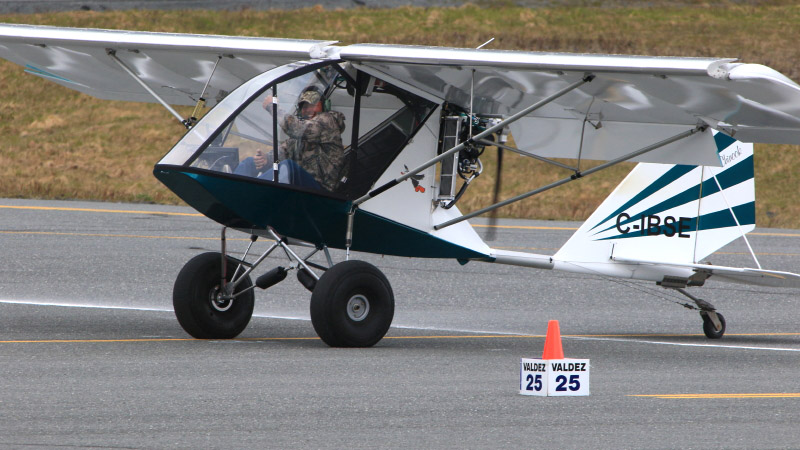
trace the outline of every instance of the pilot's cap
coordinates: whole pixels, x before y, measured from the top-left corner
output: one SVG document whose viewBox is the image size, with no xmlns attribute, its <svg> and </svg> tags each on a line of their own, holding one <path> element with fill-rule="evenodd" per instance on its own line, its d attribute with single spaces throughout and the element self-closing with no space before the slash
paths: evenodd
<svg viewBox="0 0 800 450">
<path fill-rule="evenodd" d="M 321 101 L 321 94 L 315 90 L 309 90 L 302 93 L 300 98 L 297 104 L 308 103 L 313 105 Z"/>
</svg>

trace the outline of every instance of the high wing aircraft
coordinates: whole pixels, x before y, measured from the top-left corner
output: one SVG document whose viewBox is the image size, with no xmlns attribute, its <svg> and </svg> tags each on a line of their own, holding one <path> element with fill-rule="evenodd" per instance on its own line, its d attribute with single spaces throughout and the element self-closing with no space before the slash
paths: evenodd
<svg viewBox="0 0 800 450">
<path fill-rule="evenodd" d="M 222 225 L 221 251 L 197 255 L 182 268 L 175 283 L 173 301 L 178 322 L 195 338 L 234 338 L 246 327 L 252 314 L 255 288 L 266 289 L 285 279 L 291 270 L 311 293 L 311 319 L 318 336 L 330 346 L 372 346 L 384 336 L 393 320 L 394 298 L 388 279 L 373 265 L 350 258 L 352 251 L 504 264 L 648 281 L 683 293 L 695 303 L 708 338 L 721 338 L 726 322 L 713 306 L 685 290 L 711 279 L 762 286 L 800 287 L 799 274 L 756 268 L 723 267 L 706 262 L 708 255 L 756 227 L 752 142 L 800 144 L 800 86 L 768 67 L 726 59 L 574 54 L 364 44 L 337 46 L 335 42 L 62 28 L 0 24 L 0 56 L 23 66 L 28 73 L 99 98 L 161 103 L 186 127 L 184 136 L 155 166 L 154 175 L 192 207 Z M 587 176 L 626 160 L 640 163 L 554 256 L 493 249 L 470 227 L 469 218 Z M 483 168 L 480 159 L 488 147 L 515 152 L 565 171 L 563 179 L 466 215 L 459 212 L 457 200 Z M 242 256 L 228 255 L 225 230 L 230 228 L 249 234 L 252 240 Z M 260 266 L 274 250 L 286 254 L 288 264 L 263 271 Z M 193 115 L 184 119 L 170 105 L 196 105 Z M 334 264 L 328 248 L 346 249 L 345 260 Z M 260 236 L 272 240 L 260 255 L 253 250 Z M 590 169 L 581 170 L 583 160 L 603 161 Z M 328 264 L 310 261 L 320 251 Z M 212 108 L 198 120 L 203 105 Z"/>
</svg>

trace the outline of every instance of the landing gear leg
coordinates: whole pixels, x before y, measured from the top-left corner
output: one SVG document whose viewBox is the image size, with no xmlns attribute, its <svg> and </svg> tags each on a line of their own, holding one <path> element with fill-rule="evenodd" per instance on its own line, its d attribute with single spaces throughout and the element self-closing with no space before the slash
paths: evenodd
<svg viewBox="0 0 800 450">
<path fill-rule="evenodd" d="M 694 301 L 700 311 L 700 315 L 703 321 L 703 330 L 705 335 L 710 339 L 720 339 L 726 331 L 726 324 L 724 316 L 720 313 L 716 312 L 716 309 L 713 305 L 706 301 L 698 298 L 679 288 L 677 291 Z"/>
</svg>

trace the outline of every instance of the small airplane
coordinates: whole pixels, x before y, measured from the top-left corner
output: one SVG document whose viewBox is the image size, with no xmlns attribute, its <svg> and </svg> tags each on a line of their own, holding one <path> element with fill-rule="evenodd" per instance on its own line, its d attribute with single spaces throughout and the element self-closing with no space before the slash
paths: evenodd
<svg viewBox="0 0 800 450">
<path fill-rule="evenodd" d="M 376 266 L 350 258 L 351 251 L 502 264 L 648 281 L 684 294 L 702 317 L 704 334 L 713 340 L 724 335 L 726 322 L 715 307 L 686 290 L 704 285 L 708 279 L 764 286 L 800 287 L 800 275 L 761 268 L 742 268 L 713 265 L 707 259 L 713 252 L 755 228 L 753 142 L 800 144 L 800 86 L 769 67 L 726 59 L 577 54 L 366 44 L 338 46 L 337 42 L 64 28 L 24 25 L 0 25 L 0 56 L 23 66 L 28 73 L 99 98 L 162 104 L 185 128 L 185 134 L 154 167 L 154 175 L 189 205 L 221 225 L 220 252 L 203 253 L 188 261 L 175 280 L 173 302 L 177 319 L 188 334 L 196 338 L 231 339 L 243 331 L 252 316 L 255 288 L 266 289 L 285 279 L 291 270 L 311 293 L 310 310 L 314 331 L 330 346 L 369 347 L 381 340 L 392 323 L 395 299 L 389 281 Z M 553 256 L 491 248 L 473 229 L 468 219 L 590 175 L 627 160 L 640 163 Z M 487 148 L 495 148 L 499 168 L 504 151 L 511 151 L 565 171 L 564 178 L 468 214 L 461 214 L 456 203 L 482 169 L 481 158 Z M 225 231 L 230 228 L 252 236 L 242 257 L 228 254 Z M 276 250 L 285 254 L 289 263 L 256 274 L 266 258 Z M 272 241 L 258 256 L 250 253 L 261 236 Z M 182 117 L 171 105 L 195 105 L 191 117 Z M 345 249 L 344 261 L 334 263 L 329 248 Z M 326 264 L 310 261 L 321 251 Z M 585 160 L 603 162 L 582 170 Z"/>
</svg>

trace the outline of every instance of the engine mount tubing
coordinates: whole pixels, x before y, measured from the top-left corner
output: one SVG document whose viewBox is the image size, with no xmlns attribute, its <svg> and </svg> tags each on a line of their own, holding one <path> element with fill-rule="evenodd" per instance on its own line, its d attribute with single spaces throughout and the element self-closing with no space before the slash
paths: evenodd
<svg viewBox="0 0 800 450">
<path fill-rule="evenodd" d="M 583 172 L 577 172 L 569 177 L 506 200 L 487 207 L 482 209 L 442 223 L 434 226 L 435 231 L 441 229 L 512 203 L 554 188 L 575 180 L 602 170 L 672 143 L 690 136 L 707 128 L 706 126 L 698 126 L 694 128 L 641 149 L 589 169 Z"/>
<path fill-rule="evenodd" d="M 596 77 L 592 74 L 587 74 L 580 80 L 575 82 L 546 98 L 528 107 L 493 126 L 452 148 L 401 176 L 393 180 L 386 183 L 354 201 L 353 204 L 354 207 L 374 197 L 409 178 L 418 174 L 424 170 L 453 154 L 463 149 L 467 144 L 471 144 L 504 128 L 508 125 L 519 120 L 530 113 L 550 103 L 564 95 L 574 90 L 591 81 Z"/>
</svg>

